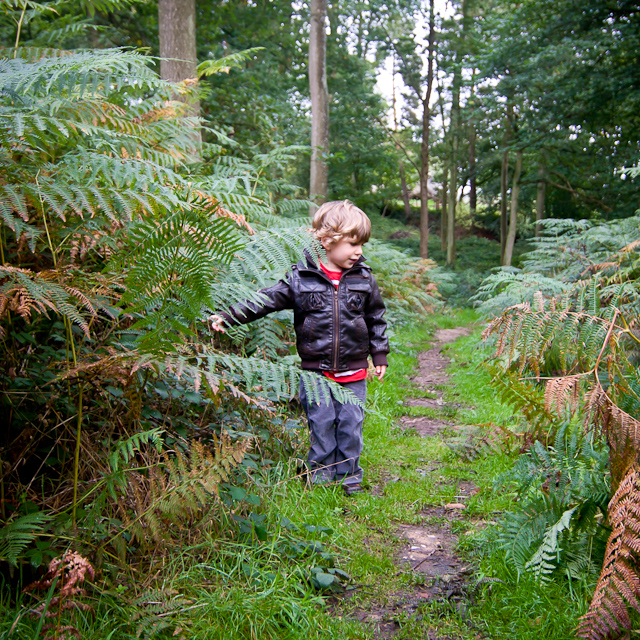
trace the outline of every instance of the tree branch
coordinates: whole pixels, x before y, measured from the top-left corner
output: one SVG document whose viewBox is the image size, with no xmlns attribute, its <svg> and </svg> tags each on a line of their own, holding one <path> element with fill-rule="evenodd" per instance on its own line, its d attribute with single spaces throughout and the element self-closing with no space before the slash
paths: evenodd
<svg viewBox="0 0 640 640">
<path fill-rule="evenodd" d="M 397 145 L 404 153 L 407 159 L 415 169 L 419 172 L 420 170 L 419 166 L 414 162 L 409 154 L 408 150 L 406 148 L 399 140 L 394 134 L 394 132 L 388 129 L 389 134 Z M 387 130 L 387 125 L 379 118 L 377 118 L 378 122 Z"/>
</svg>

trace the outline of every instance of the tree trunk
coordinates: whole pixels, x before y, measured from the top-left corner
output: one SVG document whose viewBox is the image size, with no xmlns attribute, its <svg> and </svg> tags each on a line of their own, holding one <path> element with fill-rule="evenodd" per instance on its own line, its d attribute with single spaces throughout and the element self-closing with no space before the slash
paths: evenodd
<svg viewBox="0 0 640 640">
<path fill-rule="evenodd" d="M 544 160 L 540 160 L 538 171 L 537 196 L 536 197 L 536 219 L 535 238 L 540 237 L 541 233 L 541 228 L 540 221 L 544 219 L 545 200 L 546 190 L 546 182 L 545 177 L 546 169 Z"/>
<path fill-rule="evenodd" d="M 445 166 L 444 170 L 442 187 L 441 200 L 442 204 L 441 211 L 441 251 L 445 252 L 447 247 L 447 236 L 448 214 L 447 204 L 448 194 L 448 174 L 449 172 L 448 167 Z"/>
<path fill-rule="evenodd" d="M 160 70 L 160 75 L 163 80 L 176 83 L 197 78 L 196 23 L 195 0 L 159 0 L 158 7 Z M 199 101 L 195 98 L 189 98 L 188 114 L 192 116 L 199 116 L 200 112 Z M 201 142 L 201 133 L 199 127 L 194 134 L 194 143 L 199 149 Z M 176 96 L 176 100 L 184 100 L 180 97 Z"/>
<path fill-rule="evenodd" d="M 457 198 L 458 163 L 459 143 L 461 131 L 460 104 L 460 89 L 462 82 L 461 62 L 462 58 L 462 47 L 468 26 L 468 0 L 462 0 L 462 30 L 460 41 L 457 45 L 452 91 L 451 132 L 451 149 L 452 155 L 450 169 L 447 238 L 447 257 L 446 261 L 448 265 L 454 264 L 456 251 L 455 242 L 455 225 Z"/>
<path fill-rule="evenodd" d="M 506 147 L 502 155 L 501 178 L 500 182 L 501 188 L 500 217 L 500 241 L 501 245 L 500 264 L 504 265 L 506 243 L 508 226 L 507 203 L 508 174 L 509 164 L 509 151 Z"/>
<path fill-rule="evenodd" d="M 399 162 L 399 172 L 401 183 L 402 196 L 404 205 L 405 219 L 405 223 L 408 224 L 410 220 L 411 210 L 410 200 L 409 195 L 409 191 L 407 185 L 403 162 L 401 159 Z"/>
<path fill-rule="evenodd" d="M 500 229 L 501 251 L 501 265 L 506 266 L 506 250 L 508 234 L 508 200 L 507 196 L 508 184 L 509 158 L 509 147 L 515 127 L 515 119 L 513 106 L 507 97 L 506 118 L 504 128 L 504 148 L 501 171 L 501 208 Z"/>
<path fill-rule="evenodd" d="M 448 195 L 447 216 L 447 228 L 446 265 L 452 265 L 455 261 L 455 220 L 457 197 L 457 190 L 456 186 L 457 176 L 457 164 L 453 161 L 450 168 L 450 179 Z"/>
<path fill-rule="evenodd" d="M 516 235 L 517 227 L 517 216 L 518 202 L 520 187 L 520 180 L 523 158 L 523 154 L 522 150 L 518 150 L 516 154 L 516 163 L 512 182 L 510 214 L 509 227 L 505 249 L 504 262 L 504 266 L 511 266 Z"/>
<path fill-rule="evenodd" d="M 475 148 L 476 136 L 475 124 L 470 124 L 469 143 L 469 156 L 468 160 L 469 164 L 469 183 L 470 187 L 469 194 L 470 215 L 474 218 L 477 211 L 477 192 L 476 169 L 476 152 Z"/>
<path fill-rule="evenodd" d="M 470 214 L 472 218 L 472 223 L 477 211 L 477 184 L 476 161 L 476 139 L 477 135 L 475 121 L 470 115 L 468 128 L 469 132 L 468 166 L 469 172 L 469 198 Z M 475 104 L 475 68 L 472 75 L 469 103 L 470 108 L 473 109 Z"/>
<path fill-rule="evenodd" d="M 196 45 L 195 0 L 159 0 L 158 7 L 159 29 L 159 50 L 161 59 L 160 68 L 160 74 L 162 79 L 172 82 L 178 82 L 196 77 L 197 58 Z"/>
<path fill-rule="evenodd" d="M 451 123 L 451 148 L 452 156 L 449 174 L 448 207 L 447 236 L 447 254 L 446 261 L 447 265 L 452 265 L 455 261 L 455 229 L 457 198 L 458 158 L 459 140 L 460 106 L 460 82 L 461 80 L 459 67 L 457 67 L 454 76 L 454 80 Z"/>
<path fill-rule="evenodd" d="M 421 149 L 420 188 L 420 258 L 428 258 L 429 222 L 429 205 L 428 184 L 429 150 L 429 139 L 430 109 L 426 99 L 423 103 L 423 127 Z"/>
<path fill-rule="evenodd" d="M 409 223 L 411 211 L 410 201 L 403 161 L 399 158 L 399 174 L 401 182 L 401 187 L 405 216 L 405 224 Z M 395 76 L 396 78 L 395 55 L 395 51 L 392 60 L 392 106 L 393 112 L 394 130 L 397 135 L 398 127 L 396 91 Z M 401 153 L 401 148 L 396 140 L 396 150 L 399 157 Z"/>
<path fill-rule="evenodd" d="M 329 150 L 329 127 L 328 94 L 326 67 L 326 30 L 327 0 L 311 0 L 310 11 L 309 72 L 312 120 L 311 141 L 312 149 L 310 179 L 310 199 L 319 204 L 326 201 L 328 186 L 328 171 L 326 156 Z"/>
<path fill-rule="evenodd" d="M 429 167 L 429 151 L 431 112 L 430 103 L 433 85 L 434 69 L 435 23 L 435 17 L 434 0 L 430 0 L 429 36 L 428 41 L 428 64 L 426 93 L 423 99 L 423 112 L 421 154 L 420 181 L 421 204 L 420 223 L 420 258 L 428 258 L 429 222 L 429 196 L 428 189 Z"/>
</svg>

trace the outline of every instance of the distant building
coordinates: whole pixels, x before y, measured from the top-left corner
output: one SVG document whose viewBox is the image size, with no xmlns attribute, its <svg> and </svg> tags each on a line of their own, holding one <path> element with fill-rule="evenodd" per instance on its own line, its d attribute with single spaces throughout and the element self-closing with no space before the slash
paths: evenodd
<svg viewBox="0 0 640 640">
<path fill-rule="evenodd" d="M 428 198 L 433 200 L 438 203 L 440 202 L 440 194 L 442 190 L 442 184 L 434 182 L 430 177 L 428 180 Z M 420 185 L 418 184 L 412 188 L 409 193 L 409 197 L 412 199 L 421 200 Z"/>
</svg>

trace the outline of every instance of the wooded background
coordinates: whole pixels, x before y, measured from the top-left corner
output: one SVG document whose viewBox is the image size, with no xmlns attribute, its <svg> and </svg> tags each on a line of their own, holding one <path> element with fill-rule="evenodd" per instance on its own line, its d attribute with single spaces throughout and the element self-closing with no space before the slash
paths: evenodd
<svg viewBox="0 0 640 640">
<path fill-rule="evenodd" d="M 366 252 L 388 304 L 390 326 L 399 340 L 408 327 L 444 307 L 476 305 L 490 320 L 484 336 L 496 350 L 486 366 L 497 394 L 521 416 L 508 438 L 521 438 L 522 454 L 504 481 L 518 496 L 490 544 L 513 560 L 517 576 L 532 575 L 541 583 L 578 581 L 595 598 L 577 628 L 583 638 L 619 637 L 633 628 L 640 597 L 637 564 L 640 504 L 640 380 L 638 376 L 638 151 L 640 139 L 640 24 L 637 3 L 621 0 L 453 1 L 443 10 L 432 0 L 257 1 L 9 0 L 0 7 L 0 336 L 4 356 L 0 369 L 0 555 L 10 626 L 55 637 L 78 632 L 72 617 L 65 632 L 61 613 L 83 609 L 81 583 L 97 569 L 109 590 L 134 584 L 123 567 L 138 566 L 148 587 L 170 553 L 219 540 L 239 540 L 260 566 L 260 544 L 273 534 L 296 608 L 313 591 L 337 587 L 341 576 L 332 565 L 308 565 L 327 552 L 289 520 L 273 533 L 259 496 L 297 476 L 290 462 L 304 456 L 298 411 L 293 402 L 300 376 L 286 312 L 220 336 L 210 336 L 205 318 L 281 278 L 305 248 L 312 250 L 307 217 L 321 201 L 348 198 L 371 215 L 376 233 Z M 172 595 L 162 590 L 160 610 L 148 612 L 135 634 L 161 633 Z M 391 105 L 376 90 L 377 75 L 390 62 L 393 79 Z M 20 609 L 22 589 L 43 594 L 38 604 Z M 228 570 L 243 572 L 242 594 L 255 577 L 246 563 Z M 51 606 L 58 623 L 44 622 Z"/>
</svg>

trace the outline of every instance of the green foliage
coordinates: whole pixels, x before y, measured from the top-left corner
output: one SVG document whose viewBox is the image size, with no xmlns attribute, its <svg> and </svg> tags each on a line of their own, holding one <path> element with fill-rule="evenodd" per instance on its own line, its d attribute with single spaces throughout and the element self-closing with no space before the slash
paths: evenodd
<svg viewBox="0 0 640 640">
<path fill-rule="evenodd" d="M 540 580 L 550 581 L 555 573 L 564 574 L 573 580 L 596 572 L 602 561 L 606 531 L 601 517 L 606 514 L 609 491 L 609 485 L 607 472 L 608 452 L 606 448 L 596 447 L 589 438 L 579 435 L 578 429 L 567 425 L 557 432 L 554 446 L 547 448 L 540 441 L 536 441 L 530 451 L 519 458 L 513 469 L 496 480 L 496 489 L 512 485 L 517 492 L 519 509 L 506 514 L 499 526 L 497 539 L 500 547 L 505 550 L 519 572 L 530 572 Z"/>
<path fill-rule="evenodd" d="M 436 266 L 432 261 L 424 260 L 418 260 L 378 240 L 371 240 L 367 246 L 367 262 L 372 268 L 378 283 L 390 316 L 395 321 L 401 321 L 413 317 L 417 314 L 430 313 L 442 303 L 437 294 L 437 287 L 433 284 L 430 271 Z"/>
<path fill-rule="evenodd" d="M 607 505 L 608 491 L 572 470 L 557 470 L 556 487 L 563 491 L 560 495 L 550 487 L 504 518 L 505 541 L 519 570 L 532 570 L 540 579 L 548 579 L 562 566 L 570 578 L 585 572 L 596 558 L 592 539 L 602 537 L 598 529 L 606 522 L 611 528 L 604 563 L 588 614 L 580 620 L 579 635 L 591 638 L 604 638 L 620 628 L 631 629 L 628 607 L 637 608 L 639 588 L 637 575 L 625 564 L 631 549 L 638 546 L 638 529 L 628 511 L 637 502 L 638 426 L 638 397 L 637 337 L 632 329 L 638 312 L 637 242 L 634 236 L 639 220 L 635 217 L 622 221 L 597 225 L 570 221 L 548 223 L 546 233 L 535 245 L 534 251 L 524 257 L 523 264 L 530 273 L 518 274 L 519 279 L 497 278 L 486 287 L 485 294 L 496 284 L 511 294 L 531 296 L 507 309 L 490 323 L 484 337 L 497 333 L 496 354 L 506 375 L 524 375 L 545 384 L 544 410 L 559 416 L 579 415 L 594 442 L 608 444 L 606 460 L 615 494 Z M 587 493 L 566 500 L 566 478 L 572 475 L 580 480 Z M 561 287 L 561 295 L 550 296 L 529 286 L 537 280 Z M 549 468 L 552 460 L 537 442 L 532 452 Z M 538 477 L 521 464 L 515 468 L 518 474 L 532 473 L 532 479 Z M 592 520 L 598 509 L 602 512 L 599 519 Z M 530 289 L 524 292 L 520 285 L 526 283 Z"/>
<path fill-rule="evenodd" d="M 69 52 L 18 49 L 18 57 L 0 62 L 2 130 L 0 144 L 4 180 L 0 193 L 0 318 L 5 356 L 0 375 L 0 408 L 7 421 L 8 441 L 28 461 L 23 470 L 14 465 L 3 480 L 6 491 L 48 509 L 71 508 L 71 519 L 57 518 L 56 533 L 71 525 L 88 538 L 126 553 L 122 535 L 138 534 L 139 550 L 151 539 L 160 539 L 165 517 L 185 518 L 210 501 L 200 490 L 215 494 L 217 483 L 228 478 L 240 461 L 218 468 L 202 449 L 201 455 L 154 460 L 151 453 L 167 449 L 178 433 L 188 441 L 202 419 L 196 407 L 202 403 L 212 408 L 224 397 L 235 398 L 267 415 L 275 413 L 271 401 L 294 395 L 299 375 L 291 358 L 279 359 L 278 332 L 259 354 L 245 357 L 237 346 L 213 343 L 200 324 L 209 312 L 243 299 L 256 299 L 255 289 L 278 278 L 311 242 L 297 220 L 278 217 L 300 211 L 300 204 L 270 204 L 274 180 L 263 177 L 266 169 L 291 161 L 286 149 L 258 156 L 259 166 L 235 160 L 218 145 L 205 146 L 202 151 L 209 158 L 202 173 L 195 173 L 192 127 L 199 125 L 172 96 L 176 88 L 158 79 L 141 53 L 112 50 Z M 277 184 L 281 194 L 293 192 L 282 180 Z M 16 562 L 15 550 L 26 546 L 11 546 L 10 561 Z M 33 434 L 25 445 L 19 436 L 22 432 Z M 11 540 L 16 527 L 2 529 Z"/>
<path fill-rule="evenodd" d="M 25 550 L 43 531 L 46 524 L 52 520 L 51 516 L 40 511 L 15 516 L 8 521 L 0 530 L 0 560 L 7 562 L 16 567 L 18 562 Z"/>
<path fill-rule="evenodd" d="M 632 216 L 637 208 L 638 185 L 631 180 L 621 179 L 620 167 L 635 165 L 639 135 L 638 122 L 634 116 L 640 97 L 637 88 L 628 80 L 633 76 L 637 61 L 638 28 L 631 16 L 634 10 L 627 3 L 605 2 L 595 5 L 587 0 L 562 0 L 552 5 L 541 0 L 532 0 L 517 6 L 498 0 L 469 4 L 475 18 L 467 68 L 478 69 L 477 94 L 468 104 L 469 117 L 477 123 L 478 179 L 483 191 L 482 198 L 496 214 L 499 210 L 501 155 L 510 151 L 510 177 L 513 169 L 515 149 L 524 150 L 520 216 L 532 222 L 535 210 L 536 189 L 540 168 L 546 186 L 545 217 L 593 219 L 610 219 Z M 533 227 L 531 223 L 528 229 L 520 226 L 521 235 L 532 235 Z"/>
</svg>

